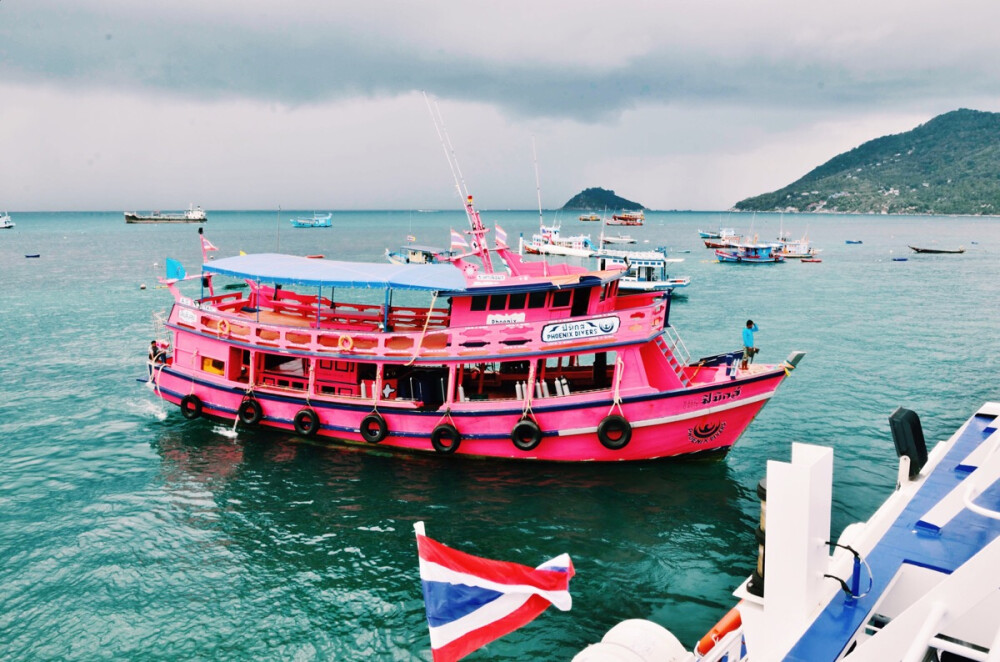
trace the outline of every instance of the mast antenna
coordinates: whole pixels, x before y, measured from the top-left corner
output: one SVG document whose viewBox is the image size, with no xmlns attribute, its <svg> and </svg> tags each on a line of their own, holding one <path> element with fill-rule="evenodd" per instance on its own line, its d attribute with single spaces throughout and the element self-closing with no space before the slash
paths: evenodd
<svg viewBox="0 0 1000 662">
<path fill-rule="evenodd" d="M 534 166 L 536 181 L 536 190 L 538 205 L 540 227 L 544 226 L 540 188 L 540 181 L 535 138 L 533 135 L 532 140 L 532 146 Z"/>
</svg>

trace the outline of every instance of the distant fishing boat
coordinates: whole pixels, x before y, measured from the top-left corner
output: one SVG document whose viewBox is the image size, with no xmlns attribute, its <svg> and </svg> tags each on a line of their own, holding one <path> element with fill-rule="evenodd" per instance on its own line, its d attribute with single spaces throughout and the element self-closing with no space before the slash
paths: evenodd
<svg viewBox="0 0 1000 662">
<path fill-rule="evenodd" d="M 864 242 L 861 240 L 845 240 L 845 244 L 861 244 Z"/>
<path fill-rule="evenodd" d="M 767 243 L 737 243 L 715 251 L 718 262 L 752 264 L 777 263 L 785 262 L 785 258 L 775 250 L 778 245 Z"/>
<path fill-rule="evenodd" d="M 908 247 L 916 253 L 925 254 L 961 254 L 965 252 L 964 246 L 957 249 L 944 249 L 922 248 L 912 246 Z"/>
<path fill-rule="evenodd" d="M 332 214 L 328 213 L 324 215 L 314 213 L 313 218 L 296 218 L 289 221 L 293 227 L 300 228 L 309 228 L 332 227 L 332 221 L 331 223 Z"/>
<path fill-rule="evenodd" d="M 124 212 L 125 222 L 131 224 L 164 223 L 203 223 L 207 221 L 207 216 L 204 210 L 199 206 L 191 205 L 187 211 L 180 213 L 162 213 L 158 211 L 146 213 L 132 212 Z"/>
<path fill-rule="evenodd" d="M 589 214 L 584 214 L 579 216 L 579 221 L 590 222 L 598 222 L 602 220 L 602 218 L 600 215 L 593 213 Z"/>
<path fill-rule="evenodd" d="M 0 216 L 0 229 L 11 229 L 16 225 L 12 221 L 10 216 L 7 212 L 3 212 Z"/>
<path fill-rule="evenodd" d="M 704 244 L 706 248 L 725 248 L 741 240 L 741 236 L 732 228 L 721 228 L 715 237 L 704 238 Z"/>
<path fill-rule="evenodd" d="M 643 210 L 632 212 L 622 212 L 618 214 L 614 214 L 611 219 L 607 221 L 608 225 L 640 226 L 644 224 L 645 217 Z"/>
</svg>

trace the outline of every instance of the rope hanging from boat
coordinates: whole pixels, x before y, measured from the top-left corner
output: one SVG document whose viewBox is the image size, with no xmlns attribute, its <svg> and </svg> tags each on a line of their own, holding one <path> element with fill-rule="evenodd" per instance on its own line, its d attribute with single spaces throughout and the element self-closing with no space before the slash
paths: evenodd
<svg viewBox="0 0 1000 662">
<path fill-rule="evenodd" d="M 197 366 L 197 359 L 199 355 L 199 350 L 196 348 L 191 355 L 191 361 L 192 373 L 190 376 L 190 382 L 189 395 L 194 395 L 194 386 L 195 382 L 194 378 L 195 370 Z"/>
<path fill-rule="evenodd" d="M 524 403 L 521 418 L 523 420 L 527 418 L 535 419 L 534 413 L 531 406 L 534 391 L 535 373 L 537 362 L 532 360 L 529 366 L 528 380 L 526 384 L 524 396 Z"/>
<path fill-rule="evenodd" d="M 432 297 L 431 303 L 426 315 L 425 322 L 413 354 L 410 359 L 405 365 L 408 366 L 412 365 L 420 352 L 431 317 L 438 294 L 438 292 L 434 290 Z"/>
<path fill-rule="evenodd" d="M 621 406 L 620 385 L 623 376 L 624 366 L 624 361 L 618 356 L 615 366 L 614 381 L 613 403 L 609 410 L 608 414 L 610 415 L 617 406 L 620 415 L 625 416 Z"/>
</svg>

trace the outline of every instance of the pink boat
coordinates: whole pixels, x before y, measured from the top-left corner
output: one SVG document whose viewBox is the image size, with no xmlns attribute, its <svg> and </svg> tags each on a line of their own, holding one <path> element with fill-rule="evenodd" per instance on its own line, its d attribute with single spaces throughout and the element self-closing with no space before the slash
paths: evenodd
<svg viewBox="0 0 1000 662">
<path fill-rule="evenodd" d="M 728 451 L 804 354 L 794 351 L 784 363 L 738 369 L 740 350 L 691 361 L 679 336 L 669 324 L 669 292 L 619 294 L 620 270 L 590 271 L 580 267 L 524 261 L 508 247 L 498 226 L 494 248 L 486 249 L 486 232 L 469 196 L 466 206 L 477 251 L 444 264 L 404 265 L 354 263 L 276 254 L 241 255 L 204 262 L 200 276 L 161 279 L 176 300 L 150 363 L 152 385 L 159 396 L 179 406 L 187 419 L 202 416 L 369 446 L 439 454 L 572 462 L 646 460 L 691 454 Z M 181 284 L 198 279 L 202 290 L 197 298 L 182 295 Z M 244 282 L 247 291 L 225 290 L 226 278 Z M 494 258 L 502 258 L 508 269 L 493 270 Z"/>
</svg>

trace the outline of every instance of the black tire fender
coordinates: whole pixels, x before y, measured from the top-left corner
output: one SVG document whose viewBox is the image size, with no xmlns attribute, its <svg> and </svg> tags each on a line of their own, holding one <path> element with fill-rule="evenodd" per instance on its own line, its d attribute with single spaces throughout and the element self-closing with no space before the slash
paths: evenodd
<svg viewBox="0 0 1000 662">
<path fill-rule="evenodd" d="M 263 416 L 262 408 L 258 400 L 252 397 L 245 397 L 242 401 L 237 411 L 239 420 L 246 425 L 252 426 L 256 425 L 262 420 Z"/>
<path fill-rule="evenodd" d="M 203 404 L 201 400 L 198 396 L 191 394 L 181 399 L 180 403 L 180 407 L 182 414 L 186 419 L 191 420 L 199 418 L 201 416 L 203 409 Z"/>
<path fill-rule="evenodd" d="M 297 434 L 308 437 L 314 436 L 320 427 L 320 421 L 316 412 L 313 409 L 306 407 L 297 412 L 293 420 L 294 428 Z"/>
<path fill-rule="evenodd" d="M 359 426 L 359 432 L 365 441 L 371 443 L 378 443 L 385 439 L 388 433 L 388 427 L 384 418 L 378 412 L 372 412 L 366 416 L 361 422 Z"/>
<path fill-rule="evenodd" d="M 450 424 L 445 423 L 435 427 L 431 433 L 431 443 L 435 451 L 444 454 L 454 454 L 458 449 L 461 442 L 461 435 L 455 426 Z"/>
<path fill-rule="evenodd" d="M 543 435 L 542 431 L 537 423 L 530 419 L 526 418 L 519 421 L 513 428 L 511 432 L 511 439 L 515 447 L 523 451 L 530 451 L 536 448 L 541 442 Z"/>
<path fill-rule="evenodd" d="M 597 436 L 602 445 L 611 450 L 619 450 L 625 447 L 629 443 L 632 433 L 632 428 L 630 424 L 624 416 L 614 414 L 606 417 L 601 421 L 597 428 Z"/>
</svg>

